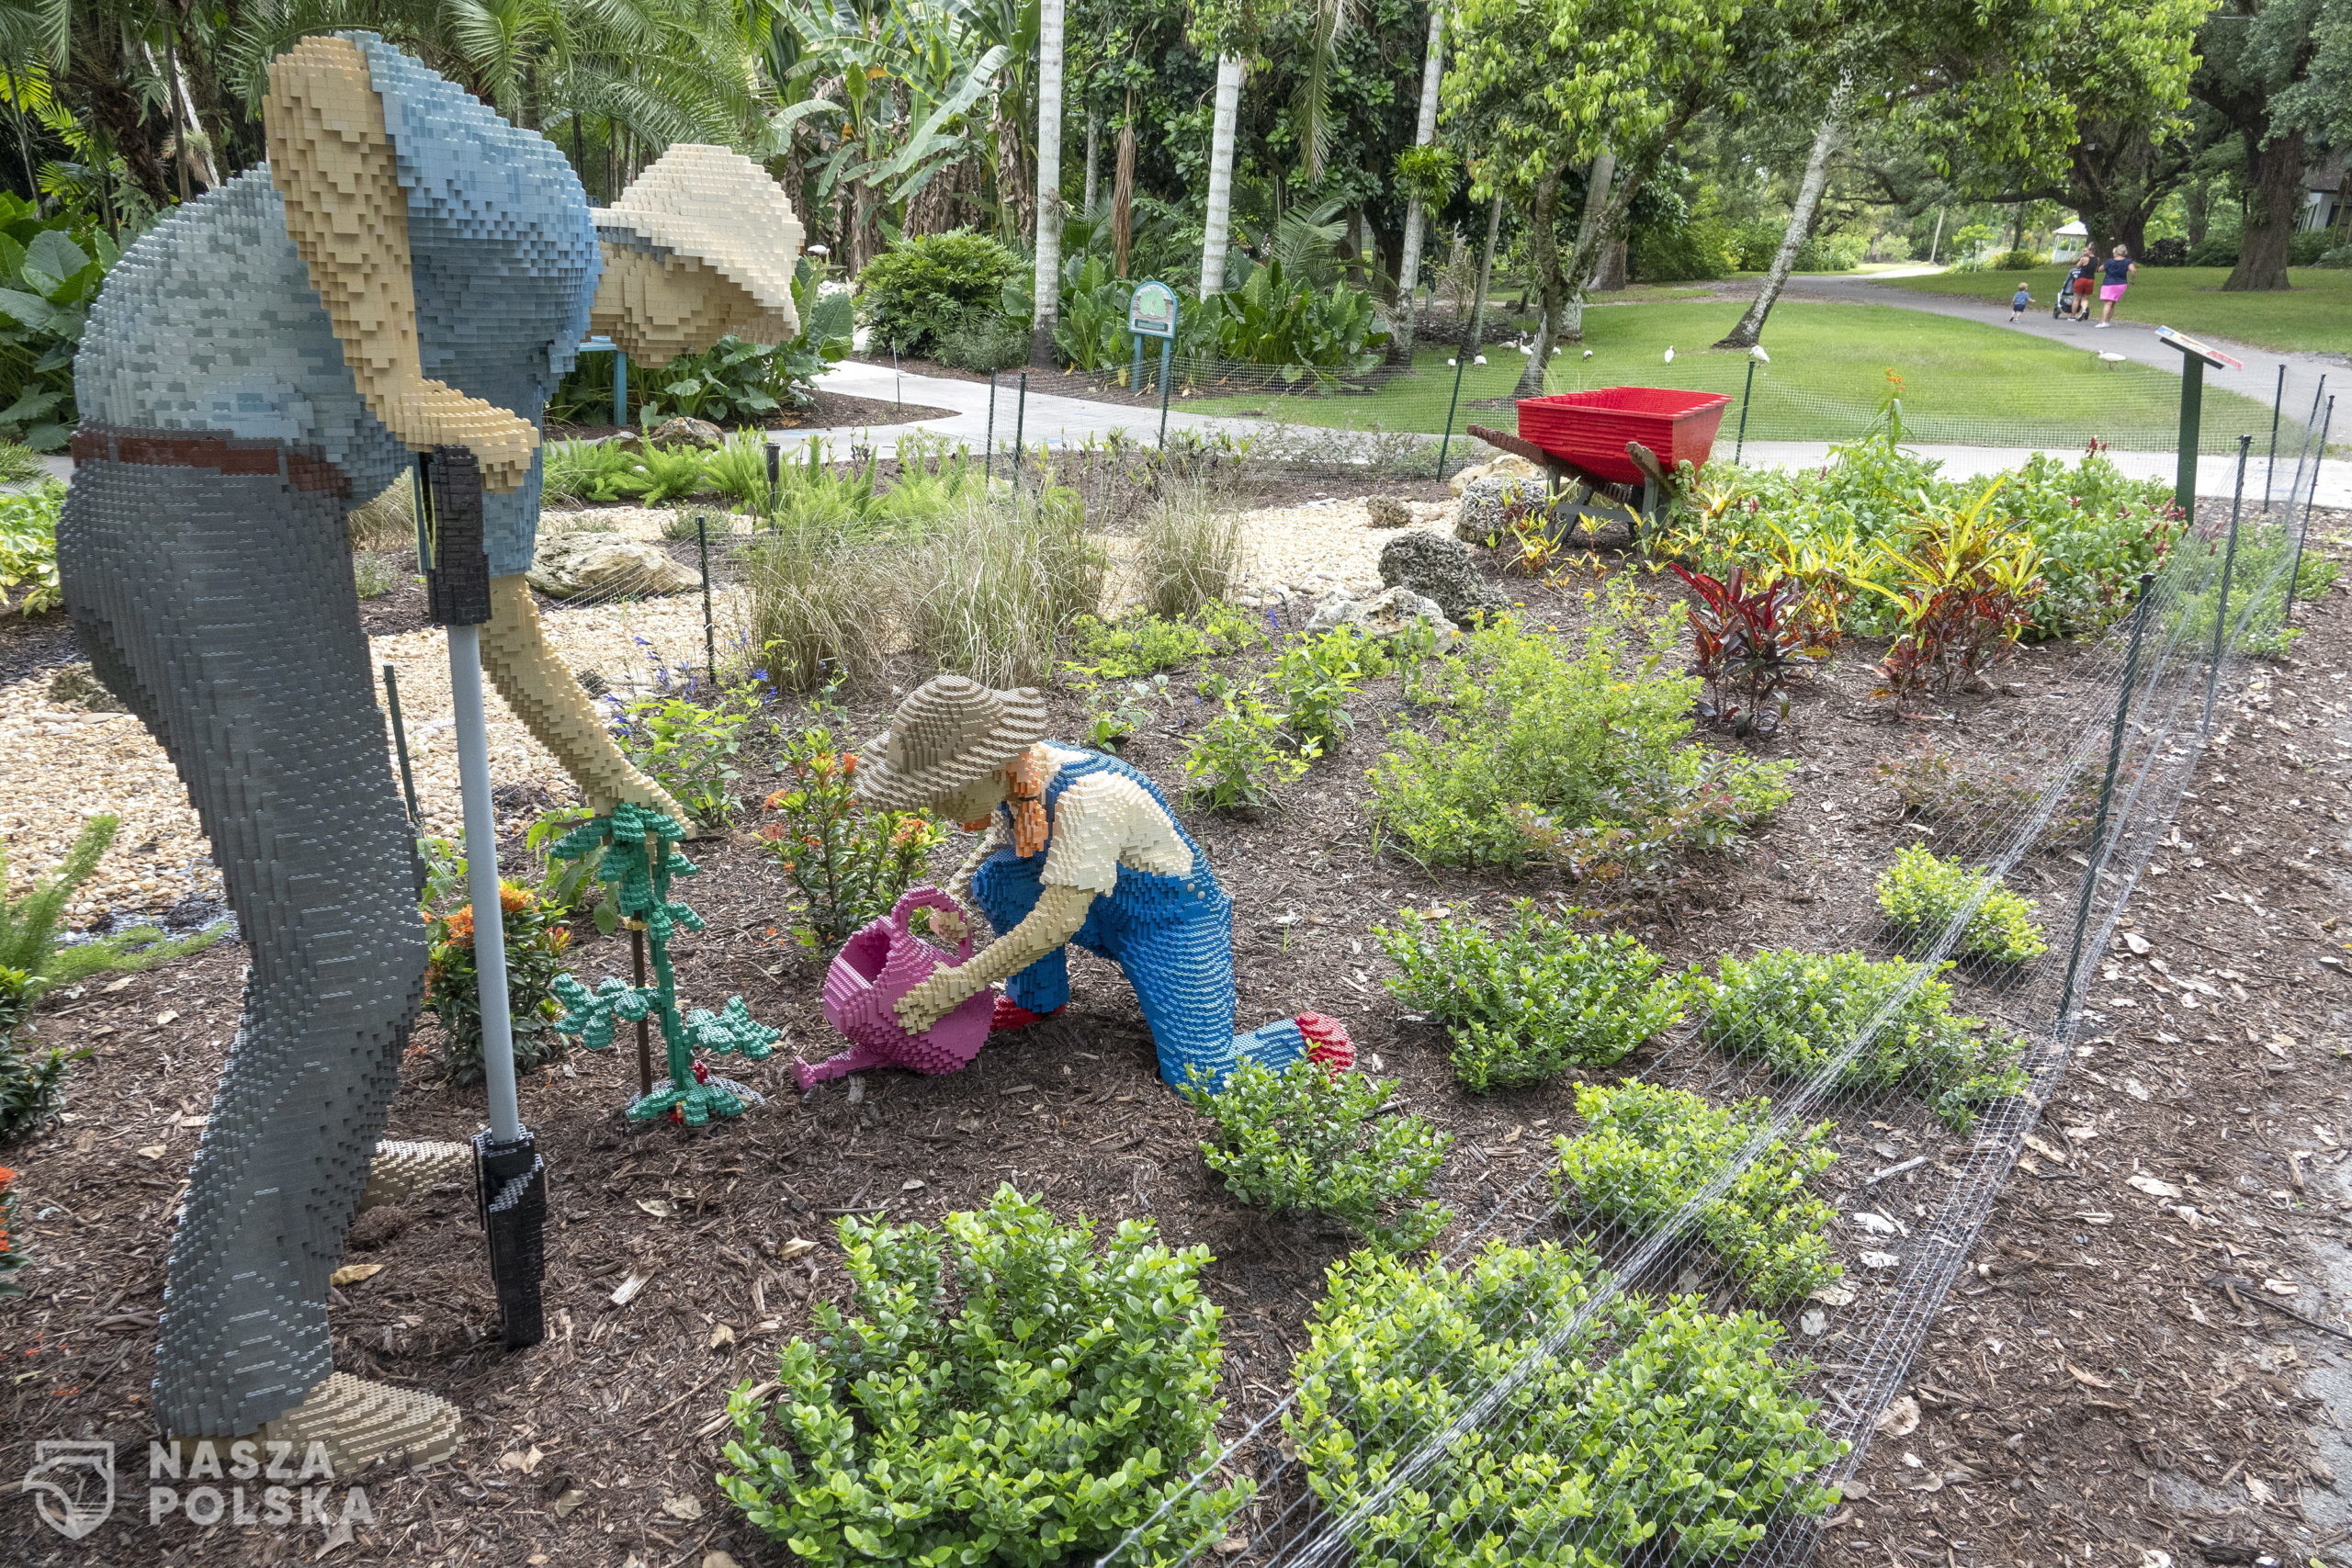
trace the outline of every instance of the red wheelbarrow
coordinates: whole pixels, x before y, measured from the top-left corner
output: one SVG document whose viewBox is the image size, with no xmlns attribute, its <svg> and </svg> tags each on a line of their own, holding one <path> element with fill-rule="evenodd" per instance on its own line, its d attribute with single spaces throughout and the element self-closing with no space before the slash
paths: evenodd
<svg viewBox="0 0 2352 1568">
<path fill-rule="evenodd" d="M 1730 399 L 1726 395 L 1666 389 L 1619 387 L 1518 400 L 1519 434 L 1515 436 L 1473 424 L 1468 434 L 1545 468 L 1554 497 L 1573 483 L 1580 489 L 1565 509 L 1555 503 L 1555 517 L 1564 525 L 1579 518 L 1623 518 L 1637 536 L 1640 517 L 1662 518 L 1672 499 L 1679 465 L 1704 466 Z"/>
</svg>

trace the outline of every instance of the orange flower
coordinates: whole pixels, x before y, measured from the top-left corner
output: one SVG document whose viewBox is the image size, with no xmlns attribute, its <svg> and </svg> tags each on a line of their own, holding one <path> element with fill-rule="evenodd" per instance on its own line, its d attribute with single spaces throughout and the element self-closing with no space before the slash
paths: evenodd
<svg viewBox="0 0 2352 1568">
<path fill-rule="evenodd" d="M 470 945 L 474 938 L 474 916 L 471 906 L 468 905 L 455 911 L 447 918 L 447 942 L 458 945 Z"/>
<path fill-rule="evenodd" d="M 15 1170 L 0 1166 L 0 1193 L 5 1193 L 13 1182 L 17 1174 Z"/>
<path fill-rule="evenodd" d="M 763 800 L 764 808 L 773 811 L 782 809 L 786 796 L 791 791 L 787 788 L 774 792 Z"/>
<path fill-rule="evenodd" d="M 501 883 L 500 902 L 503 910 L 508 913 L 520 913 L 536 907 L 537 901 L 535 896 L 528 891 L 512 883 Z"/>
<path fill-rule="evenodd" d="M 843 753 L 842 757 L 842 771 L 846 774 L 854 774 L 859 764 L 859 756 L 854 753 Z"/>
</svg>

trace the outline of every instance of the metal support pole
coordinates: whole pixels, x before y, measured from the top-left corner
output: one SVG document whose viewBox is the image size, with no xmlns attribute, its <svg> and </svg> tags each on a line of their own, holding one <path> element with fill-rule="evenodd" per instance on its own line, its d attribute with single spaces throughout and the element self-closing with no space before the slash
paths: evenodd
<svg viewBox="0 0 2352 1568">
<path fill-rule="evenodd" d="M 2283 361 L 2278 367 L 2274 393 L 2273 413 L 2270 424 L 2267 453 L 2266 463 L 2263 508 L 2267 514 L 2269 507 L 2278 448 L 2278 441 L 2287 367 Z"/>
<path fill-rule="evenodd" d="M 1171 367 L 1173 337 L 1170 336 L 1161 339 L 1159 371 L 1160 412 L 1159 433 L 1159 447 L 1165 453 L 1167 425 L 1172 382 Z"/>
<path fill-rule="evenodd" d="M 2062 989 L 2061 1021 L 2072 1021 L 2078 1004 L 2075 987 L 2091 904 L 2107 853 L 2106 833 L 2113 788 L 2117 776 L 2155 574 L 2143 572 L 2140 580 L 2140 593 L 2132 613 L 2126 658 L 2110 734 L 2110 744 L 2094 827 L 2093 839 L 2077 904 L 2069 962 Z"/>
<path fill-rule="evenodd" d="M 987 432 L 984 442 L 984 481 L 992 479 L 993 444 L 993 431 L 996 410 L 999 371 L 991 370 L 989 377 L 989 391 L 987 420 Z"/>
<path fill-rule="evenodd" d="M 1025 407 L 1027 370 L 1019 371 L 1017 390 L 1012 478 L 1016 490 L 1020 484 L 1025 451 Z"/>
<path fill-rule="evenodd" d="M 767 512 L 772 532 L 777 531 L 779 525 L 781 460 L 780 446 L 770 441 L 764 447 L 767 482 Z"/>
<path fill-rule="evenodd" d="M 422 833 L 422 819 L 398 689 L 395 666 L 388 662 L 381 667 L 399 771 L 413 835 Z"/>
<path fill-rule="evenodd" d="M 706 637 L 706 662 L 714 693 L 719 685 L 715 649 L 715 628 L 713 612 L 709 547 L 707 535 L 707 513 L 697 513 L 695 518 L 703 616 Z"/>
<path fill-rule="evenodd" d="M 1463 361 L 1476 355 L 1482 345 L 1484 304 L 1488 270 L 1491 266 L 1502 198 L 1497 197 L 1491 211 L 1486 251 L 1480 272 L 1477 297 L 1474 301 L 1463 355 L 1457 361 L 1454 396 L 1457 402 L 1463 373 Z M 1454 409 L 1450 405 L 1446 432 L 1442 438 L 1436 478 L 1443 480 Z"/>
<path fill-rule="evenodd" d="M 489 1119 L 495 1140 L 509 1144 L 522 1136 L 514 1061 L 494 819 L 481 687 L 478 625 L 447 627 L 455 732 L 463 807 L 468 889 L 475 920 L 475 953 Z"/>
<path fill-rule="evenodd" d="M 638 1052 L 638 1071 L 640 1099 L 651 1095 L 654 1084 L 650 1032 L 650 1016 L 640 1016 L 636 1021 L 636 1038 Z M 631 937 L 634 985 L 641 991 L 647 985 L 645 929 L 640 921 L 631 920 L 628 924 Z"/>
<path fill-rule="evenodd" d="M 2219 584 L 2215 627 L 2209 654 L 2209 675 L 2200 720 L 2200 735 L 2210 728 L 2215 703 L 2225 643 L 2230 594 L 2238 540 L 2246 464 L 2252 438 L 2250 434 L 2241 434 L 2231 514 Z"/>
<path fill-rule="evenodd" d="M 2320 417 L 2326 377 L 2323 374 L 2316 387 L 2311 412 L 2305 421 L 2303 436 L 2299 443 L 2297 466 L 2290 487 L 2289 506 L 2293 505 L 2293 496 L 2301 486 L 2306 454 L 2309 450 L 2312 434 Z M 2320 457 L 2324 461 L 2324 452 L 2323 447 Z"/>
<path fill-rule="evenodd" d="M 1747 362 L 1736 440 L 1735 466 L 1741 462 L 1744 452 L 1744 443 L 1757 362 L 1751 355 Z"/>
<path fill-rule="evenodd" d="M 1465 346 L 1456 355 L 1455 370 L 1446 419 L 1442 436 L 1434 478 L 1442 481 L 1446 477 L 1446 464 L 1450 449 L 1450 436 L 1458 409 L 1460 392 L 1466 365 L 1476 350 Z"/>
<path fill-rule="evenodd" d="M 2282 629 L 2290 621 L 2304 545 L 2308 534 L 2310 514 L 2317 488 L 2318 471 L 2315 471 L 2312 485 L 2305 497 L 2301 527 L 2296 532 L 2282 615 Z M 2332 425 L 2334 399 L 2329 399 L 2319 427 L 2319 446 L 2324 465 L 2327 434 Z M 2287 502 L 2290 513 L 2294 504 L 2291 492 Z"/>
<path fill-rule="evenodd" d="M 621 429 L 628 429 L 628 364 L 626 353 L 616 346 L 613 351 L 613 424 Z"/>
<path fill-rule="evenodd" d="M 2175 501 L 2183 516 L 2193 521 L 2195 515 L 2196 488 L 2201 415 L 2201 397 L 2205 361 L 2197 354 L 2184 354 L 2179 411 L 2178 452 Z"/>
</svg>

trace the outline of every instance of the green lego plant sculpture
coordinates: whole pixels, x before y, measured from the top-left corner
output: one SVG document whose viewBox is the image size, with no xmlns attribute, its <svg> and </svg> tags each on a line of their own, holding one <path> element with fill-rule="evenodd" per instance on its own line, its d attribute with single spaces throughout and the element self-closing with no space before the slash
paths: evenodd
<svg viewBox="0 0 2352 1568">
<path fill-rule="evenodd" d="M 770 1055 L 782 1032 L 755 1022 L 739 995 L 717 1015 L 704 1009 L 681 1016 L 668 945 L 676 931 L 699 931 L 705 923 L 688 906 L 669 897 L 673 878 L 697 874 L 699 869 L 674 848 L 684 833 L 676 818 L 624 801 L 563 837 L 548 852 L 553 859 L 572 860 L 604 850 L 595 875 L 611 887 L 615 907 L 623 919 L 643 931 L 652 964 L 653 984 L 634 985 L 608 976 L 593 989 L 570 974 L 557 977 L 551 989 L 568 1010 L 554 1026 L 594 1050 L 610 1048 L 617 1022 L 654 1020 L 665 1043 L 669 1077 L 633 1101 L 627 1111 L 631 1120 L 646 1121 L 663 1115 L 697 1127 L 716 1116 L 733 1117 L 761 1098 L 748 1087 L 711 1074 L 695 1052 L 761 1061 Z"/>
</svg>

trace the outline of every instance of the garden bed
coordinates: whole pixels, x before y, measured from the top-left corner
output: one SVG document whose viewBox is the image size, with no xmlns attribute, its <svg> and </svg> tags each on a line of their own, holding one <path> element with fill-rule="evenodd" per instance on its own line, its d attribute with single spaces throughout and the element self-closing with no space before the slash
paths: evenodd
<svg viewBox="0 0 2352 1568">
<path fill-rule="evenodd" d="M 525 1081 L 525 1108 L 553 1168 L 545 1347 L 502 1355 L 476 1228 L 458 1193 L 405 1219 L 370 1221 L 350 1258 L 383 1268 L 334 1300 L 339 1368 L 447 1393 L 467 1412 L 469 1442 L 456 1464 L 370 1485 L 378 1518 L 340 1562 L 699 1562 L 706 1549 L 757 1562 L 774 1555 L 711 1486 L 724 1391 L 767 1375 L 769 1353 L 841 1286 L 831 1216 L 846 1211 L 930 1221 L 1012 1181 L 1065 1217 L 1154 1218 L 1170 1242 L 1209 1247 L 1208 1290 L 1226 1312 L 1225 1436 L 1236 1435 L 1287 1389 L 1304 1315 L 1346 1238 L 1240 1206 L 1206 1172 L 1194 1146 L 1206 1125 L 1159 1084 L 1133 998 L 1106 964 L 1080 955 L 1070 1013 L 1025 1035 L 999 1036 L 967 1072 L 933 1079 L 884 1071 L 797 1097 L 785 1061 L 831 1051 L 811 959 L 781 938 L 784 880 L 763 845 L 744 832 L 688 847 L 705 873 L 682 889 L 708 924 L 675 948 L 683 996 L 704 1004 L 741 992 L 757 1017 L 787 1031 L 780 1055 L 741 1075 L 772 1098 L 739 1122 L 695 1132 L 621 1122 L 634 1071 L 627 1051 L 572 1056 Z M 1511 896 L 1566 894 L 1556 880 L 1425 870 L 1374 847 L 1363 772 L 1403 704 L 1392 678 L 1358 701 L 1359 735 L 1256 820 L 1187 815 L 1234 900 L 1243 1024 L 1313 1007 L 1349 1022 L 1367 1069 L 1401 1080 L 1401 1100 L 1459 1139 L 1435 1191 L 1459 1213 L 1449 1245 L 1476 1229 L 1565 1236 L 1533 1177 L 1573 1117 L 1574 1086 L 1631 1072 L 1736 1093 L 1764 1081 L 1676 1030 L 1616 1068 L 1478 1098 L 1454 1084 L 1437 1027 L 1410 1021 L 1379 984 L 1389 966 L 1367 931 L 1406 908 L 1496 914 Z M 238 1010 L 242 952 L 229 943 L 169 971 L 70 1000 L 39 1021 L 43 1043 L 91 1046 L 69 1121 L 34 1149 L 23 1213 L 39 1265 L 17 1320 L 37 1354 L 15 1403 L 28 1436 L 141 1436 L 166 1211 Z M 1892 727 L 1867 695 L 1873 647 L 1855 647 L 1798 701 L 1792 735 L 1748 750 L 1797 760 L 1796 795 L 1739 861 L 1712 863 L 1671 899 L 1622 908 L 1618 923 L 1679 964 L 1760 945 L 1807 945 L 1866 921 L 1870 873 L 1913 839 L 1876 767 L 1929 735 L 1965 757 L 1998 757 L 2080 655 L 2062 642 L 2025 649 L 1993 693 L 1956 699 L 1936 721 Z M 2287 1404 L 2244 1406 L 2222 1449 L 2205 1393 L 2134 1382 L 2127 1397 L 2041 1372 L 2034 1446 L 2010 1463 L 1976 1453 L 1967 1414 L 2001 1428 L 2020 1412 L 1968 1375 L 2008 1359 L 1949 1333 L 1916 1385 L 1934 1436 L 1882 1440 L 1868 1471 L 1876 1492 L 1837 1516 L 1832 1560 L 1875 1561 L 1931 1538 L 1939 1559 L 2003 1562 L 1975 1492 L 1905 1497 L 1906 1449 L 1999 1478 L 2018 1468 L 2017 1551 L 2050 1533 L 2060 1497 L 2087 1499 L 2137 1528 L 2143 1488 L 2110 1484 L 2120 1466 L 2202 1476 L 2199 1453 L 2277 1454 L 2294 1445 Z M 2116 1197 L 2090 1269 L 2083 1243 L 2002 1247 L 1959 1311 L 2058 1324 L 2066 1343 L 2114 1345 L 2092 1373 L 2112 1385 L 2162 1310 L 2165 1362 L 2191 1367 L 2216 1334 L 2245 1354 L 2243 1327 L 2185 1329 L 2171 1292 L 2117 1288 L 2116 1261 L 2174 1258 L 2148 1204 Z M 2324 991 L 2284 984 L 2318 943 L 2314 929 L 2266 926 L 2261 956 L 2211 928 L 2207 890 L 2156 877 L 2133 906 L 2134 930 L 2186 963 L 2278 964 L 2258 1032 L 2289 1033 L 2315 1063 L 2337 1004 Z M 2233 1027 L 2206 1040 L 2209 1060 L 2166 1058 L 2143 1035 L 2098 1049 L 2179 1104 L 2204 1096 L 2212 1072 L 2252 1075 L 2272 1126 L 2334 1115 L 2318 1067 L 2275 1074 Z M 2070 1082 L 2103 1108 L 2100 1145 L 2010 1194 L 2012 1223 L 2064 1229 L 2076 1199 L 2055 1182 L 2128 1169 L 2157 1118 Z M 1838 1127 L 1828 1194 L 1852 1198 L 1869 1172 L 1951 1140 L 1916 1100 L 1896 1095 Z M 425 1024 L 392 1116 L 393 1136 L 465 1136 L 479 1123 L 480 1097 L 435 1081 Z M 2313 783 L 2233 754 L 2229 809 L 2289 829 L 2310 818 L 2284 802 Z M 291 1561 L 312 1545 L 168 1526 L 164 1536 L 188 1562 Z M 2298 670 L 2339 668 L 2352 649 L 2339 596 L 2314 610 Z M 1581 593 L 1509 581 L 1529 620 L 1572 637 L 1588 614 Z M 1169 785 L 1190 705 L 1139 731 L 1127 755 Z M 2207 869 L 2257 887 L 2307 872 L 2283 841 Z M 2211 1196 L 2274 1157 L 2243 1143 L 2199 1148 Z M 2078 873 L 2053 853 L 2030 859 L 2011 882 L 2028 895 L 2061 894 Z M 92 1562 L 148 1562 L 155 1537 L 108 1529 L 84 1552 Z M 582 931 L 572 967 L 589 976 L 626 966 L 625 944 Z M 2129 1397 L 2136 1448 L 2097 1404 Z M 1711 1269 L 1669 1283 L 1729 1296 Z M 883 710 L 865 704 L 840 725 L 867 734 Z M 1899 1206 L 1906 1176 L 1873 1190 L 1868 1201 Z M 1057 694 L 1057 734 L 1075 730 L 1080 710 Z M 608 1298 L 633 1273 L 650 1280 L 624 1307 Z M 510 832 L 540 803 L 509 796 Z M 2252 1537 L 2254 1521 L 2223 1521 L 2215 1539 Z M 1962 976 L 1963 1007 L 1999 1001 Z M 1262 650 L 1219 661 L 1229 670 L 1263 664 Z M 1841 1256 L 1870 1238 L 1838 1226 Z M 2208 1292 L 2211 1325 L 2232 1308 Z"/>
<path fill-rule="evenodd" d="M 954 416 L 955 410 L 847 394 L 818 388 L 809 409 L 781 411 L 762 422 L 730 421 L 723 428 L 789 432 L 851 429 L 886 426 Z M 606 424 L 549 423 L 545 433 L 548 440 L 596 439 L 620 433 L 621 426 Z"/>
</svg>

